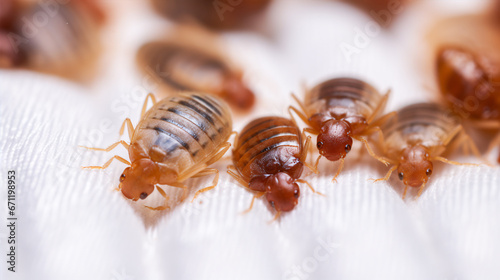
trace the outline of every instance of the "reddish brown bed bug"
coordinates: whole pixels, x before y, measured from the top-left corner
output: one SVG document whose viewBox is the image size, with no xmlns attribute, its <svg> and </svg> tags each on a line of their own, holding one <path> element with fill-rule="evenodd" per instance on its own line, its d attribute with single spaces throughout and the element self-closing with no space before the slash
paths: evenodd
<svg viewBox="0 0 500 280">
<path fill-rule="evenodd" d="M 222 52 L 222 47 L 216 43 L 214 35 L 195 27 L 178 27 L 166 40 L 147 43 L 140 48 L 137 55 L 137 60 L 140 68 L 144 70 L 149 74 L 169 93 L 184 90 L 200 91 L 214 94 L 221 97 L 233 107 L 240 110 L 247 110 L 252 108 L 255 102 L 255 95 L 245 84 L 242 79 L 243 75 L 242 71 L 231 62 Z"/>
<path fill-rule="evenodd" d="M 399 110 L 396 117 L 390 120 L 381 127 L 384 138 L 378 145 L 392 165 L 385 177 L 374 181 L 388 180 L 393 171 L 397 170 L 398 176 L 405 186 L 403 200 L 409 187 L 419 188 L 418 197 L 422 193 L 433 171 L 433 161 L 439 161 L 450 164 L 459 165 L 474 165 L 476 164 L 460 163 L 442 157 L 443 153 L 454 149 L 460 145 L 466 145 L 475 155 L 479 155 L 477 148 L 463 129 L 460 117 L 444 107 L 435 103 L 420 103 L 407 106 Z"/>
<path fill-rule="evenodd" d="M 154 191 L 155 187 L 166 200 L 168 199 L 164 191 L 157 185 L 168 185 L 188 189 L 183 183 L 186 179 L 216 174 L 211 186 L 198 190 L 192 200 L 199 194 L 214 188 L 218 184 L 219 174 L 217 169 L 207 167 L 220 159 L 230 147 L 228 140 L 232 132 L 232 121 L 229 109 L 225 103 L 216 97 L 201 93 L 185 92 L 156 102 L 152 94 L 148 95 L 155 105 L 146 112 L 147 97 L 142 110 L 141 119 L 135 129 L 128 117 L 124 122 L 119 132 L 122 136 L 126 124 L 131 139 L 130 144 L 122 140 L 113 144 L 106 149 L 94 148 L 88 149 L 103 151 L 110 151 L 120 144 L 127 148 L 131 163 L 119 156 L 114 156 L 102 166 L 90 166 L 84 168 L 93 169 L 106 169 L 114 159 L 131 166 L 126 168 L 120 177 L 119 189 L 125 197 L 133 200 L 144 199 Z M 148 207 L 153 210 L 162 210 L 169 207 L 161 206 L 156 208 Z"/>
<path fill-rule="evenodd" d="M 320 155 L 316 161 L 316 166 L 322 156 L 331 161 L 340 161 L 339 167 L 333 179 L 334 182 L 344 166 L 344 159 L 351 149 L 354 139 L 363 142 L 370 155 L 376 159 L 387 165 L 388 161 L 376 155 L 371 148 L 366 137 L 380 130 L 379 126 L 394 116 L 394 112 L 381 116 L 389 96 L 389 92 L 383 95 L 370 85 L 360 80 L 351 78 L 337 78 L 328 80 L 307 91 L 303 104 L 295 95 L 292 95 L 302 110 L 297 109 L 292 106 L 288 107 L 291 116 L 294 111 L 309 127 L 303 130 L 317 136 L 317 145 Z"/>
<path fill-rule="evenodd" d="M 264 11 L 272 0 L 229 0 L 231 1 L 221 0 L 210 1 L 204 0 L 151 0 L 157 12 L 163 15 L 178 21 L 196 21 L 208 27 L 219 29 L 229 29 L 242 27 L 254 17 Z"/>
<path fill-rule="evenodd" d="M 292 211 L 297 204 L 300 193 L 298 183 L 304 183 L 314 192 L 316 192 L 307 181 L 300 179 L 304 164 L 317 174 L 317 170 L 306 163 L 307 151 L 311 142 L 310 137 L 303 139 L 300 130 L 292 120 L 275 116 L 258 118 L 245 126 L 235 141 L 232 157 L 234 166 L 228 166 L 228 173 L 243 186 L 258 194 L 253 197 L 250 207 L 247 211 L 251 209 L 255 199 L 265 195 L 268 202 L 277 212 L 275 219 L 279 217 L 281 211 Z"/>
<path fill-rule="evenodd" d="M 434 57 L 434 66 L 440 93 L 449 107 L 463 118 L 473 123 L 474 127 L 479 128 L 500 130 L 500 55 L 498 51 L 500 44 L 500 29 L 491 22 L 487 17 L 479 15 L 467 15 L 441 21 L 431 33 L 430 39 L 436 53 Z M 500 135 L 493 140 L 488 151 L 500 144 Z"/>
</svg>

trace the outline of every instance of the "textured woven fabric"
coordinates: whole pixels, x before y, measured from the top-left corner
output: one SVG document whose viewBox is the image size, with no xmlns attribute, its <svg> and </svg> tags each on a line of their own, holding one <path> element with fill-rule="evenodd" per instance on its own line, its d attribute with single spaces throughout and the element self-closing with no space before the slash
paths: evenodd
<svg viewBox="0 0 500 280">
<path fill-rule="evenodd" d="M 104 147 L 118 140 L 118 131 L 123 120 L 129 116 L 136 125 L 145 94 L 156 87 L 135 69 L 134 52 L 141 44 L 170 26 L 142 5 L 132 4 L 118 8 L 114 24 L 106 30 L 108 49 L 96 82 L 91 86 L 83 86 L 49 76 L 23 71 L 0 71 L 0 212 L 2 219 L 0 227 L 0 279 L 215 279 L 500 279 L 500 175 L 499 168 L 437 165 L 427 189 L 418 200 L 401 201 L 401 186 L 395 175 L 389 182 L 373 183 L 367 179 L 383 177 L 387 168 L 368 157 L 356 162 L 357 142 L 336 185 L 330 182 L 338 164 L 324 161 L 320 164 L 321 175 L 305 177 L 324 197 L 302 188 L 299 204 L 295 210 L 283 216 L 279 222 L 267 223 L 274 217 L 264 200 L 257 200 L 252 211 L 245 215 L 239 214 L 249 206 L 252 194 L 239 186 L 224 171 L 230 162 L 227 158 L 214 166 L 222 171 L 218 187 L 191 203 L 187 201 L 163 212 L 149 212 L 138 203 L 129 202 L 114 190 L 125 166 L 117 161 L 104 171 L 82 170 L 81 166 L 102 164 L 115 154 L 127 157 L 122 146 L 109 153 L 84 150 L 79 145 Z M 431 100 L 433 96 L 427 88 L 433 81 L 428 72 L 417 70 L 423 54 L 418 52 L 419 31 L 426 22 L 427 10 L 407 11 L 388 32 L 373 33 L 366 45 L 348 59 L 340 47 L 342 43 L 355 44 L 357 30 L 365 30 L 372 20 L 352 7 L 330 1 L 301 1 L 281 0 L 272 5 L 266 23 L 270 28 L 259 34 L 246 32 L 225 34 L 223 39 L 229 45 L 229 53 L 246 71 L 245 79 L 258 95 L 257 107 L 250 115 L 235 115 L 235 130 L 239 130 L 254 117 L 274 114 L 285 115 L 288 105 L 293 103 L 289 92 L 303 94 L 302 83 L 311 86 L 327 78 L 347 75 L 363 78 L 382 91 L 393 89 L 388 109 L 393 110 L 415 101 Z M 7 252 L 7 170 L 16 170 L 17 262 L 15 274 L 7 270 L 6 256 Z M 479 9 L 477 2 L 439 1 L 430 6 L 433 13 Z M 196 178 L 185 183 L 194 190 L 210 184 L 212 178 Z M 163 202 L 158 195 L 143 202 L 149 206 Z M 180 194 L 178 190 L 167 189 L 174 201 Z M 460 161 L 475 161 L 470 156 L 453 158 Z"/>
</svg>

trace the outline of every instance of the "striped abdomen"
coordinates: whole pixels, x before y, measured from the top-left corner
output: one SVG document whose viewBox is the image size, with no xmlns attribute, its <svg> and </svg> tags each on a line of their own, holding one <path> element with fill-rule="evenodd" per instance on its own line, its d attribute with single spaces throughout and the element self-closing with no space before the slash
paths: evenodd
<svg viewBox="0 0 500 280">
<path fill-rule="evenodd" d="M 386 147 L 389 154 L 397 154 L 406 147 L 413 146 L 419 144 L 431 148 L 442 145 L 444 140 L 453 133 L 457 132 L 457 127 L 460 126 L 460 119 L 449 111 L 437 104 L 429 103 L 420 103 L 405 107 L 397 112 L 398 117 L 390 121 L 382 127 Z"/>
<path fill-rule="evenodd" d="M 307 93 L 305 100 L 305 104 L 308 116 L 309 117 L 315 114 L 326 114 L 338 117 L 355 116 L 366 117 L 370 116 L 383 97 L 378 91 L 368 84 L 358 79 L 346 78 L 338 78 L 328 80 L 316 86 Z"/>
<path fill-rule="evenodd" d="M 168 86 L 174 89 L 181 90 L 199 90 L 218 93 L 222 88 L 223 79 L 230 74 L 230 69 L 220 59 L 201 52 L 168 42 L 154 42 L 144 45 L 140 50 L 138 56 L 139 62 L 152 71 L 155 76 Z"/>
<path fill-rule="evenodd" d="M 226 143 L 232 131 L 232 120 L 227 105 L 215 97 L 210 95 L 198 93 L 183 93 L 160 101 L 146 113 L 138 125 L 131 142 L 136 143 L 144 150 L 144 154 L 130 154 L 131 161 L 146 156 L 159 163 L 164 163 L 179 173 L 206 160 L 220 149 L 221 145 Z"/>
<path fill-rule="evenodd" d="M 249 123 L 241 132 L 233 150 L 233 163 L 242 176 L 247 180 L 254 176 L 260 175 L 275 174 L 279 172 L 286 172 L 293 178 L 299 178 L 302 171 L 303 166 L 299 159 L 302 149 L 301 135 L 299 129 L 291 120 L 279 117 L 263 117 Z"/>
</svg>

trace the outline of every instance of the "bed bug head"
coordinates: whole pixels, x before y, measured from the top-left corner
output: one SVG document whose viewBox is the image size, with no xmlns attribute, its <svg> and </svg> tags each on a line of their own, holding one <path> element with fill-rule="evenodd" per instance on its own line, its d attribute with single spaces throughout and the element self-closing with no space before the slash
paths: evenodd
<svg viewBox="0 0 500 280">
<path fill-rule="evenodd" d="M 300 194 L 300 190 L 298 185 L 292 177 L 286 173 L 282 172 L 269 176 L 258 176 L 251 180 L 250 185 L 251 189 L 261 189 L 266 192 L 266 198 L 272 207 L 279 211 L 292 211 L 297 204 Z"/>
<path fill-rule="evenodd" d="M 158 181 L 159 173 L 159 169 L 156 163 L 149 159 L 143 158 L 132 163 L 131 167 L 127 167 L 121 175 L 119 181 L 120 179 L 120 188 L 124 196 L 135 201 L 139 199 L 144 199 L 150 195 L 154 190 L 154 186 Z"/>
<path fill-rule="evenodd" d="M 241 78 L 241 75 L 231 76 L 226 78 L 224 82 L 223 91 L 223 95 L 228 102 L 233 105 L 240 109 L 245 110 L 249 109 L 254 106 L 255 100 L 255 96 L 253 92 L 244 84 Z"/>
<path fill-rule="evenodd" d="M 317 140 L 317 147 L 320 154 L 326 158 L 331 161 L 336 161 L 342 158 L 344 158 L 351 149 L 352 143 L 352 139 L 350 136 L 351 131 L 351 127 L 349 123 L 343 120 L 336 120 L 332 119 L 327 121 L 323 123 L 319 134 Z"/>
<path fill-rule="evenodd" d="M 407 148 L 403 151 L 401 159 L 397 169 L 399 178 L 405 185 L 413 187 L 419 187 L 426 183 L 431 175 L 433 170 L 433 163 L 429 160 L 429 156 L 426 150 L 423 146 L 419 145 Z"/>
</svg>

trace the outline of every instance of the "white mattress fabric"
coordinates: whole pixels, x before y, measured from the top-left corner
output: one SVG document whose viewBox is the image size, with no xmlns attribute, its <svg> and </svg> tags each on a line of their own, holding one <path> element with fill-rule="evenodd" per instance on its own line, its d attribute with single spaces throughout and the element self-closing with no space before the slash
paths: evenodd
<svg viewBox="0 0 500 280">
<path fill-rule="evenodd" d="M 500 167 L 472 167 L 437 164 L 427 189 L 419 199 L 401 200 L 401 185 L 395 175 L 389 182 L 373 183 L 367 179 L 382 177 L 387 169 L 369 157 L 356 162 L 356 151 L 352 152 L 337 183 L 330 183 L 338 164 L 324 161 L 320 165 L 320 175 L 305 177 L 324 197 L 302 188 L 298 207 L 275 222 L 268 223 L 274 216 L 264 200 L 257 200 L 252 211 L 245 215 L 239 214 L 249 206 L 252 194 L 235 183 L 225 171 L 230 160 L 226 158 L 214 166 L 222 171 L 218 188 L 203 194 L 193 203 L 186 201 L 162 212 L 152 212 L 113 191 L 125 166 L 117 161 L 104 171 L 82 170 L 81 166 L 102 164 L 115 154 L 127 157 L 126 150 L 120 147 L 109 153 L 84 150 L 79 145 L 104 147 L 118 140 L 118 129 L 127 116 L 137 123 L 145 94 L 156 87 L 135 68 L 134 53 L 141 44 L 170 28 L 171 24 L 154 14 L 145 3 L 107 1 L 116 8 L 105 34 L 107 49 L 95 83 L 89 86 L 27 71 L 0 71 L 0 251 L 0 279 L 94 279 L 117 280 L 144 279 L 476 279 L 500 279 Z M 433 100 L 431 71 L 420 71 L 418 62 L 425 54 L 419 51 L 420 31 L 432 15 L 470 12 L 481 9 L 485 1 L 428 1 L 404 12 L 389 30 L 371 33 L 370 40 L 348 59 L 339 48 L 343 43 L 354 44 L 358 32 L 370 24 L 371 19 L 352 7 L 332 1 L 276 0 L 258 31 L 229 32 L 222 35 L 230 56 L 245 69 L 245 79 L 259 97 L 256 109 L 247 115 L 235 115 L 235 129 L 239 130 L 252 118 L 268 115 L 286 115 L 286 108 L 293 103 L 289 93 L 303 94 L 302 83 L 309 87 L 330 77 L 351 76 L 362 78 L 382 91 L 393 89 L 387 110 L 394 110 L 412 102 Z M 16 171 L 16 273 L 8 271 L 7 173 L 8 169 Z M 208 185 L 212 178 L 189 179 L 186 184 L 195 190 Z M 148 205 L 162 204 L 157 194 L 143 202 Z M 458 161 L 477 162 L 473 157 L 455 156 Z"/>
</svg>

